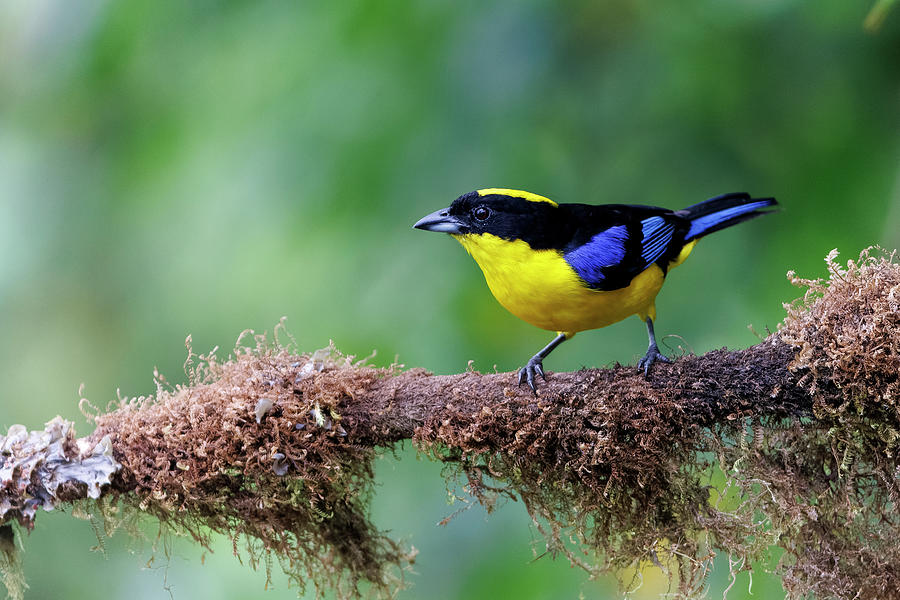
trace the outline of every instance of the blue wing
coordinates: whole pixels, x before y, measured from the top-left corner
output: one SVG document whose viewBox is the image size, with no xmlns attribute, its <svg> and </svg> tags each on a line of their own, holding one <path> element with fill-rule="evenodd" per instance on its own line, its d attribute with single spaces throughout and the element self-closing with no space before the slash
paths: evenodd
<svg viewBox="0 0 900 600">
<path fill-rule="evenodd" d="M 667 250 L 675 232 L 675 224 L 661 216 L 652 216 L 630 226 L 626 225 L 614 226 L 594 235 L 588 242 L 564 254 L 564 258 L 582 280 L 592 288 L 601 290 L 616 289 L 627 286 L 631 279 L 661 258 Z M 636 249 L 633 242 L 629 243 L 630 236 L 629 229 L 635 237 L 640 236 L 640 244 Z M 638 235 L 638 224 L 641 230 Z"/>
<path fill-rule="evenodd" d="M 566 253 L 564 258 L 580 277 L 591 287 L 601 287 L 606 277 L 605 271 L 620 265 L 626 254 L 626 242 L 629 238 L 626 225 L 612 227 L 594 235 L 588 242 Z"/>
</svg>

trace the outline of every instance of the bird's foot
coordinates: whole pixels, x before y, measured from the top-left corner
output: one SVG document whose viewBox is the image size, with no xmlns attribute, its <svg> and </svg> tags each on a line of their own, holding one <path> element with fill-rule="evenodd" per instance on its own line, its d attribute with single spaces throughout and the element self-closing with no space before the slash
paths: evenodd
<svg viewBox="0 0 900 600">
<path fill-rule="evenodd" d="M 658 362 L 672 363 L 671 359 L 660 353 L 658 348 L 655 344 L 648 348 L 647 354 L 638 361 L 638 368 L 644 370 L 645 376 L 649 375 L 649 371 L 653 363 Z"/>
<path fill-rule="evenodd" d="M 537 395 L 537 389 L 535 383 L 535 379 L 536 375 L 540 375 L 546 382 L 546 376 L 544 373 L 542 366 L 542 359 L 536 355 L 529 360 L 527 364 L 518 371 L 518 382 L 520 386 L 524 383 L 527 383 L 535 395 Z"/>
</svg>

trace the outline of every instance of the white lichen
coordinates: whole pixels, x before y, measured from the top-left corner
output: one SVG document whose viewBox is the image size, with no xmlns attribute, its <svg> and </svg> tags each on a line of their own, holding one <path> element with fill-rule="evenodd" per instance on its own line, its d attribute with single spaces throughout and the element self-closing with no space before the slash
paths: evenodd
<svg viewBox="0 0 900 600">
<path fill-rule="evenodd" d="M 31 525 L 38 507 L 50 512 L 59 502 L 58 494 L 61 486 L 68 484 L 85 485 L 85 497 L 99 498 L 103 486 L 109 484 L 112 476 L 122 467 L 113 457 L 110 437 L 105 435 L 97 444 L 84 439 L 76 439 L 72 423 L 56 416 L 41 430 L 29 431 L 22 425 L 10 426 L 7 436 L 0 436 L 0 523 L 16 516 L 22 524 Z"/>
</svg>

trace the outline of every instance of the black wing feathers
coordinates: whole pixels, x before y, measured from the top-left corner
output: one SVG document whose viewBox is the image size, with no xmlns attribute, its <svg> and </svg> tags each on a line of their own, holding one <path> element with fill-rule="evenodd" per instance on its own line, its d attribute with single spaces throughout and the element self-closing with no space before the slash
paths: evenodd
<svg viewBox="0 0 900 600">
<path fill-rule="evenodd" d="M 652 264 L 657 263 L 665 272 L 669 263 L 681 250 L 684 236 L 690 225 L 688 221 L 667 209 L 648 206 L 613 205 L 597 206 L 574 204 L 558 206 L 568 214 L 569 229 L 572 233 L 569 244 L 561 249 L 566 260 L 590 288 L 608 291 L 627 287 L 633 278 Z"/>
</svg>

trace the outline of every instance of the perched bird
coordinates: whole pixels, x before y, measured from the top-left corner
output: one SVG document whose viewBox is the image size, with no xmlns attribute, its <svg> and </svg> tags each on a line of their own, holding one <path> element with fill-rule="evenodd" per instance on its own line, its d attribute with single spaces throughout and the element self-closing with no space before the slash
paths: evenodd
<svg viewBox="0 0 900 600">
<path fill-rule="evenodd" d="M 447 233 L 459 241 L 478 264 L 494 297 L 511 313 L 539 328 L 557 332 L 557 336 L 534 356 L 518 372 L 520 386 L 525 381 L 536 394 L 535 375 L 545 378 L 542 361 L 552 350 L 578 332 L 608 326 L 636 313 L 646 323 L 650 347 L 637 365 L 647 374 L 654 361 L 671 362 L 658 349 L 654 331 L 655 299 L 662 286 L 668 270 L 683 263 L 701 237 L 769 212 L 760 209 L 778 204 L 774 198 L 752 198 L 746 193 L 725 194 L 677 211 L 652 206 L 559 204 L 545 197 L 519 190 L 491 188 L 471 192 L 457 198 L 449 207 L 426 215 L 413 226 L 418 229 Z"/>
</svg>

